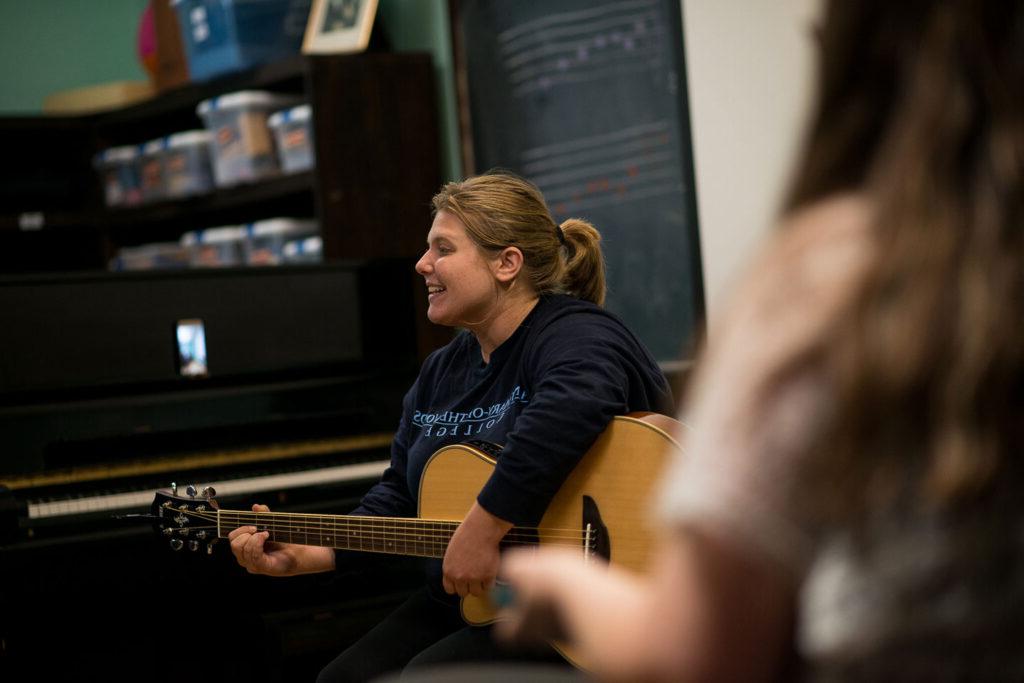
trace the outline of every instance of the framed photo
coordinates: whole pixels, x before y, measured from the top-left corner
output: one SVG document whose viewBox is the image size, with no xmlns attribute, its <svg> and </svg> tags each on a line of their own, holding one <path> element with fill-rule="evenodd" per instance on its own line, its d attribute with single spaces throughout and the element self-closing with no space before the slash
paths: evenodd
<svg viewBox="0 0 1024 683">
<path fill-rule="evenodd" d="M 377 6 L 377 0 L 313 0 L 303 43 L 303 53 L 316 54 L 358 52 L 365 50 L 368 44 Z"/>
</svg>

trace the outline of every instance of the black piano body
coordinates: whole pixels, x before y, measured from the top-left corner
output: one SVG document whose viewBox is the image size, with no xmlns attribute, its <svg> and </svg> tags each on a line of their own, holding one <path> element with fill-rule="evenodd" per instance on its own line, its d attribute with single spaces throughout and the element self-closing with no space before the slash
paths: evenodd
<svg viewBox="0 0 1024 683">
<path fill-rule="evenodd" d="M 385 467 L 403 396 L 415 375 L 419 353 L 410 261 L 397 260 L 304 267 L 24 277 L 0 280 L 0 309 L 4 316 L 0 385 L 0 679 L 10 681 L 46 679 L 175 681 L 196 675 L 224 680 L 313 680 L 317 669 L 400 601 L 420 580 L 415 560 L 366 556 L 338 575 L 274 579 L 249 575 L 236 565 L 223 541 L 211 553 L 173 550 L 146 525 L 114 517 L 146 512 L 156 489 L 175 483 L 216 486 L 221 507 L 237 509 L 262 501 L 276 509 L 330 514 L 348 512 Z M 177 327 L 203 322 L 207 372 L 197 376 L 184 375 Z"/>
</svg>

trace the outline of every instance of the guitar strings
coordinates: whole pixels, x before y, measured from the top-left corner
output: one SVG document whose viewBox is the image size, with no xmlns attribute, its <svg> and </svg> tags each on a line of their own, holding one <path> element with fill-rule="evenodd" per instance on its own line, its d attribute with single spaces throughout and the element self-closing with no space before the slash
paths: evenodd
<svg viewBox="0 0 1024 683">
<path fill-rule="evenodd" d="M 409 544 L 447 544 L 460 522 L 442 521 L 432 521 L 398 518 L 366 517 L 341 519 L 307 514 L 293 515 L 289 513 L 268 513 L 221 511 L 221 526 L 257 526 L 262 530 L 292 538 L 300 533 L 307 538 L 341 536 L 352 543 L 362 545 L 379 541 Z M 560 544 L 574 546 L 586 540 L 587 534 L 577 529 L 549 529 L 537 527 L 515 527 L 502 539 L 505 544 L 535 545 L 541 539 L 547 544 Z M 218 511 L 179 510 L 173 511 L 213 522 L 218 522 Z M 312 521 L 331 519 L 330 523 L 312 525 L 302 522 L 290 522 L 294 517 L 307 518 Z M 401 519 L 404 529 L 390 528 L 384 525 L 392 519 Z M 218 528 L 214 525 L 209 527 L 191 527 L 197 531 L 201 529 L 214 530 Z"/>
<path fill-rule="evenodd" d="M 353 550 L 362 550 L 392 554 L 411 555 L 429 557 L 441 557 L 446 549 L 448 538 L 441 542 L 434 540 L 394 540 L 390 537 L 373 536 L 354 539 L 342 539 L 348 542 L 343 545 L 335 545 L 331 543 L 322 543 L 324 536 L 316 533 L 311 533 L 306 538 L 307 543 L 311 537 L 319 537 L 321 541 L 320 546 Z M 534 547 L 541 542 L 536 539 L 529 541 L 508 541 L 503 539 L 503 545 L 510 545 Z M 543 544 L 579 548 L 581 544 L 562 541 L 550 541 L 543 539 Z M 304 544 L 290 537 L 286 539 L 269 539 L 276 542 Z M 189 527 L 193 531 L 208 530 L 216 533 L 216 527 Z M 273 533 L 273 529 L 264 529 Z"/>
<path fill-rule="evenodd" d="M 270 531 L 282 534 L 329 535 L 333 531 L 337 535 L 353 535 L 358 534 L 370 538 L 382 538 L 399 540 L 450 541 L 455 529 L 439 529 L 427 527 L 403 528 L 395 528 L 374 524 L 346 523 L 342 524 L 312 525 L 265 522 L 260 521 L 242 522 L 227 520 L 228 524 L 222 524 L 233 528 L 237 526 L 256 526 L 262 531 Z M 575 532 L 567 534 L 549 533 L 543 530 L 542 535 L 545 541 L 562 540 L 570 543 L 583 541 L 586 537 L 584 533 Z M 536 542 L 538 534 L 514 530 L 505 535 L 504 540 L 512 542 L 522 539 L 524 543 Z"/>
<path fill-rule="evenodd" d="M 296 519 L 309 519 L 315 527 L 347 528 L 385 528 L 388 523 L 397 523 L 412 533 L 423 531 L 441 533 L 447 533 L 446 527 L 450 527 L 452 534 L 461 523 L 460 521 L 363 516 L 336 516 L 294 513 L 248 512 L 225 510 L 219 512 L 221 521 L 231 525 L 243 526 L 247 525 L 260 526 L 264 519 L 285 521 L 277 527 L 309 528 L 304 521 L 290 521 Z M 543 533 L 547 536 L 561 533 L 563 538 L 584 538 L 587 533 L 583 530 L 572 528 L 526 527 L 516 526 L 510 530 L 509 535 L 528 535 L 536 533 Z M 177 511 L 214 521 L 218 519 L 218 511 Z"/>
<path fill-rule="evenodd" d="M 272 528 L 260 529 L 275 534 L 287 534 L 288 538 L 271 538 L 277 542 L 304 544 L 299 540 L 294 539 L 296 535 L 301 534 L 308 545 L 311 538 L 318 538 L 320 542 L 317 545 L 355 550 L 370 550 L 378 552 L 395 552 L 399 554 L 432 556 L 436 557 L 441 555 L 427 553 L 428 546 L 443 554 L 451 537 L 444 537 L 439 540 L 430 538 L 406 537 L 384 534 L 366 534 L 356 538 L 340 535 L 322 534 L 318 532 L 284 532 Z M 553 539 L 538 539 L 518 540 L 505 538 L 502 545 L 535 546 L 542 542 L 546 545 L 559 545 L 569 547 L 580 547 L 583 543 Z M 192 531 L 210 530 L 216 533 L 216 526 L 190 527 Z M 331 542 L 332 538 L 345 541 L 345 544 L 338 545 Z M 401 551 L 396 551 L 396 546 L 402 547 Z M 325 536 L 328 542 L 324 543 Z"/>
<path fill-rule="evenodd" d="M 462 520 L 447 520 L 439 519 L 379 516 L 338 515 L 307 513 L 273 512 L 261 512 L 241 510 L 218 510 L 214 509 L 200 510 L 183 510 L 171 507 L 171 511 L 180 511 L 190 514 L 205 514 L 213 517 L 217 515 L 241 518 L 246 517 L 261 517 L 321 520 L 326 519 L 336 520 L 340 522 L 365 520 L 370 521 L 392 521 L 401 523 L 420 524 L 445 524 L 456 525 L 460 524 Z M 542 527 L 515 527 L 533 530 Z M 576 529 L 564 529 L 570 531 Z"/>
<path fill-rule="evenodd" d="M 342 525 L 346 524 L 376 526 L 382 526 L 389 523 L 412 527 L 417 525 L 434 526 L 451 526 L 453 533 L 462 521 L 388 517 L 378 516 L 343 516 L 321 515 L 305 513 L 255 512 L 220 510 L 221 519 L 233 520 L 240 525 L 254 525 L 258 523 L 241 521 L 252 517 L 258 520 L 262 518 L 293 520 L 309 519 L 321 525 L 327 520 L 333 524 Z M 560 528 L 515 526 L 511 531 L 528 532 L 562 532 L 582 536 L 585 532 L 577 528 Z M 207 511 L 212 514 L 211 519 L 216 519 L 217 511 Z M 295 520 L 295 524 L 303 523 Z"/>
</svg>

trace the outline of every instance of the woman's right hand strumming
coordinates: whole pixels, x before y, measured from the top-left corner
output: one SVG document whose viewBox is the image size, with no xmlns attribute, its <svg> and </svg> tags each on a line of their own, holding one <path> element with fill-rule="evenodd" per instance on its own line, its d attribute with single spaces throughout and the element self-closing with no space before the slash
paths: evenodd
<svg viewBox="0 0 1024 683">
<path fill-rule="evenodd" d="M 268 541 L 269 532 L 258 532 L 256 526 L 242 526 L 230 532 L 228 536 L 232 552 L 239 564 L 251 573 L 275 576 L 288 576 L 329 571 L 335 569 L 335 557 L 333 549 L 329 548 L 272 542 Z M 269 506 L 255 504 L 252 508 L 253 512 L 269 512 Z"/>
</svg>

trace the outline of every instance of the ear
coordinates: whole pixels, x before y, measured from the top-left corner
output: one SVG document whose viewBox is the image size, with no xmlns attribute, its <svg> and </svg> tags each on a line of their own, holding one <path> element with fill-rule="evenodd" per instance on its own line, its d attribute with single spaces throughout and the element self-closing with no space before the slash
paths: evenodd
<svg viewBox="0 0 1024 683">
<path fill-rule="evenodd" d="M 524 258 L 522 253 L 518 247 L 510 246 L 502 249 L 492 262 L 492 271 L 496 279 L 500 282 L 507 283 L 513 281 L 519 274 L 523 266 Z"/>
</svg>

